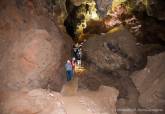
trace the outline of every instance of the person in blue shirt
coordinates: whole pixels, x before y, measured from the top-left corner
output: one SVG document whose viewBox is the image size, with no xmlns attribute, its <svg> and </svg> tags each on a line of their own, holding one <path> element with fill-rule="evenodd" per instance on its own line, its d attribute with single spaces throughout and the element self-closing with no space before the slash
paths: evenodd
<svg viewBox="0 0 165 114">
<path fill-rule="evenodd" d="M 65 66 L 67 78 L 67 81 L 70 81 L 72 79 L 73 75 L 73 69 L 72 64 L 70 60 L 67 60 L 67 64 L 66 62 Z"/>
</svg>

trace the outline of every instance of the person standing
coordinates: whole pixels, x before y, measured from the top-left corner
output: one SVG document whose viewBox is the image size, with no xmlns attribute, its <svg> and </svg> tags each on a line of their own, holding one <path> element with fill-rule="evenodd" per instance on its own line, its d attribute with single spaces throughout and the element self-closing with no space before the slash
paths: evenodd
<svg viewBox="0 0 165 114">
<path fill-rule="evenodd" d="M 76 61 L 75 57 L 73 57 L 71 62 L 72 66 L 73 71 L 72 69 L 73 73 L 73 77 L 75 73 Z"/>
<path fill-rule="evenodd" d="M 75 58 L 76 58 L 76 53 L 77 49 L 75 45 L 72 46 L 71 56 Z"/>
<path fill-rule="evenodd" d="M 70 60 L 67 60 L 67 64 L 66 62 L 65 67 L 66 71 L 67 81 L 70 81 L 72 79 L 73 75 L 73 69 L 72 64 Z"/>
<path fill-rule="evenodd" d="M 77 63 L 79 67 L 81 67 L 81 63 L 82 55 L 82 49 L 80 47 L 77 52 Z"/>
<path fill-rule="evenodd" d="M 73 57 L 71 62 L 73 70 L 75 69 L 76 65 L 76 61 L 75 57 Z"/>
</svg>

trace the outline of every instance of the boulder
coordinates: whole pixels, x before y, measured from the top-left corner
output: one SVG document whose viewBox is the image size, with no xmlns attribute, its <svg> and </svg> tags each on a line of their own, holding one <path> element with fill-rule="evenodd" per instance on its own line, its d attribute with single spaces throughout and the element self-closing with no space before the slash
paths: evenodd
<svg viewBox="0 0 165 114">
<path fill-rule="evenodd" d="M 139 101 L 140 105 L 148 109 L 158 109 L 157 112 L 159 114 L 163 114 L 165 113 L 161 110 L 165 110 L 164 108 L 165 104 L 165 92 L 164 88 L 165 84 L 165 69 L 164 71 L 165 65 L 164 61 L 165 55 L 164 51 L 163 53 L 153 56 L 148 57 L 148 62 L 146 66 L 143 70 L 135 72 L 132 76 L 131 76 L 134 83 L 140 94 Z"/>
<path fill-rule="evenodd" d="M 64 81 L 65 73 L 63 66 L 65 60 L 69 55 L 70 46 L 65 42 L 71 42 L 66 39 L 67 35 L 61 33 L 57 27 L 49 18 L 47 14 L 47 10 L 40 3 L 41 1 L 34 3 L 32 1 L 26 0 L 24 2 L 17 0 L 10 1 L 6 0 L 7 1 L 1 1 L 1 7 L 6 7 L 2 9 L 1 8 L 0 17 L 3 20 L 0 20 L 0 29 L 1 27 L 0 36 L 0 50 L 1 54 L 0 59 L 0 81 L 1 85 L 0 89 L 5 90 L 7 89 L 12 90 L 19 90 L 23 88 L 27 88 L 31 89 L 36 88 L 47 88 L 49 82 L 52 89 L 56 90 L 60 90 Z M 34 5 L 38 4 L 40 5 Z"/>
<path fill-rule="evenodd" d="M 89 40 L 85 43 L 83 48 L 84 58 L 90 66 L 91 65 L 92 65 L 101 70 L 108 71 L 114 71 L 131 70 L 143 67 L 146 61 L 146 59 L 138 46 L 136 46 L 136 41 L 134 37 L 122 26 L 120 26 L 113 29 L 108 33 L 104 35 L 105 34 L 99 35 L 94 35 L 94 36 L 89 38 Z M 92 69 L 94 68 L 93 66 Z"/>
<path fill-rule="evenodd" d="M 1 107 L 3 107 L 2 114 L 33 114 L 37 113 L 42 114 L 66 114 L 65 108 L 64 107 L 64 103 L 62 97 L 59 93 L 54 92 L 50 92 L 43 89 L 33 89 L 35 90 L 27 91 L 11 92 L 5 94 L 8 94 L 5 101 Z"/>
</svg>

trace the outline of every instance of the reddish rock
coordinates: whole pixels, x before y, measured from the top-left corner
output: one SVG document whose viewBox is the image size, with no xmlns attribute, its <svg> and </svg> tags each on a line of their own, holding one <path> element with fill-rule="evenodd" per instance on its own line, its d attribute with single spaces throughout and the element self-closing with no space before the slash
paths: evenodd
<svg viewBox="0 0 165 114">
<path fill-rule="evenodd" d="M 53 92 L 50 93 L 50 92 L 43 89 L 35 89 L 31 91 L 26 91 L 12 92 L 6 93 L 9 95 L 6 98 L 6 99 L 2 106 L 3 108 L 2 114 L 37 114 L 35 113 L 44 114 L 66 114 L 66 112 L 63 105 L 63 101 L 62 97 L 59 93 Z"/>
<path fill-rule="evenodd" d="M 14 90 L 18 90 L 24 88 L 31 88 L 29 89 L 37 88 L 41 88 L 39 87 L 46 88 L 49 82 L 51 88 L 55 90 L 60 90 L 65 80 L 65 72 L 63 67 L 65 59 L 69 56 L 70 44 L 66 44 L 66 42 L 71 42 L 65 38 L 69 37 L 65 33 L 61 34 L 60 30 L 57 27 L 50 19 L 48 16 L 48 11 L 46 10 L 44 5 L 47 4 L 43 1 L 41 5 L 40 2 L 42 1 L 27 1 L 29 0 L 21 1 L 17 0 L 11 1 L 5 0 L 7 1 L 1 1 L 0 7 L 4 7 L 0 13 L 0 18 L 3 20 L 0 20 L 0 45 L 0 50 L 1 54 L 0 59 L 0 81 L 1 85 L 0 89 L 6 90 L 7 89 Z"/>
</svg>

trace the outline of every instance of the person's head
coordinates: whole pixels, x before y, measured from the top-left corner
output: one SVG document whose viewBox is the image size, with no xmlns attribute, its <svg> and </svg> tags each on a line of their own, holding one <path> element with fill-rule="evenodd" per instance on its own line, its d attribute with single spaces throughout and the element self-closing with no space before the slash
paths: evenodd
<svg viewBox="0 0 165 114">
<path fill-rule="evenodd" d="M 71 63 L 71 61 L 69 60 L 67 60 L 67 63 Z"/>
<path fill-rule="evenodd" d="M 77 43 L 76 42 L 75 47 L 79 47 L 79 44 Z"/>
<path fill-rule="evenodd" d="M 74 62 L 76 60 L 74 56 L 72 59 Z"/>
</svg>

